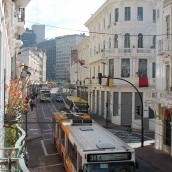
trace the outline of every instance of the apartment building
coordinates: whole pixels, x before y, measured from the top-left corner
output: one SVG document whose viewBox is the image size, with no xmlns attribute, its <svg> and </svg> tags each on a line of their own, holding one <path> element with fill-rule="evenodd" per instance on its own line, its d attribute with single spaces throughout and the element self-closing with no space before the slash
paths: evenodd
<svg viewBox="0 0 172 172">
<path fill-rule="evenodd" d="M 151 92 L 150 91 L 149 97 L 147 101 L 149 106 L 154 110 L 156 114 L 155 131 L 155 148 L 158 149 L 163 150 L 171 154 L 172 156 L 172 141 L 171 143 L 172 135 L 172 81 L 172 74 L 171 70 L 172 64 L 172 23 L 171 19 L 172 17 L 172 0 L 162 0 L 164 1 L 159 1 L 157 4 L 157 43 L 156 48 L 157 46 L 156 57 L 156 89 Z"/>
<path fill-rule="evenodd" d="M 27 70 L 31 73 L 30 76 L 29 81 L 31 84 L 38 81 L 41 82 L 45 82 L 46 80 L 46 57 L 47 59 L 44 49 L 42 49 L 35 47 L 25 48 L 21 49 L 21 54 L 19 55 L 20 63 L 26 66 Z"/>
<path fill-rule="evenodd" d="M 141 114 L 137 114 L 136 109 L 137 106 L 143 106 L 138 92 L 135 90 L 138 89 L 143 101 L 144 129 L 148 128 L 154 130 L 155 121 L 154 120 L 155 114 L 153 109 L 147 105 L 146 98 L 148 93 L 155 88 L 156 76 L 155 72 L 156 58 L 155 48 L 156 48 L 156 0 L 144 1 L 133 0 L 127 1 L 123 0 L 119 1 L 113 0 L 107 0 L 88 20 L 85 25 L 89 30 L 90 34 L 89 39 L 89 45 L 87 55 L 88 57 L 89 75 L 91 82 L 87 83 L 88 89 L 88 98 L 91 111 L 99 115 L 116 124 L 126 126 L 130 126 L 133 128 L 141 128 L 142 126 Z M 100 86 L 97 73 L 102 73 L 103 78 Z M 127 81 L 127 82 L 113 78 L 121 78 Z M 131 84 L 127 83 L 129 82 L 133 84 L 137 88 L 135 89 Z M 82 48 L 77 50 L 81 52 Z"/>
<path fill-rule="evenodd" d="M 30 0 L 25 0 L 21 1 L 17 0 L 16 1 L 12 0 L 4 0 L 0 1 L 0 38 L 0 69 L 0 147 L 3 148 L 4 146 L 4 120 L 5 110 L 4 103 L 6 100 L 7 95 L 5 91 L 5 84 L 9 85 L 11 78 L 16 76 L 18 73 L 19 66 L 18 66 L 16 54 L 17 54 L 19 48 L 22 44 L 20 37 L 21 35 L 24 31 L 25 9 Z M 0 157 L 3 157 L 3 152 L 1 149 L 0 153 Z"/>
</svg>

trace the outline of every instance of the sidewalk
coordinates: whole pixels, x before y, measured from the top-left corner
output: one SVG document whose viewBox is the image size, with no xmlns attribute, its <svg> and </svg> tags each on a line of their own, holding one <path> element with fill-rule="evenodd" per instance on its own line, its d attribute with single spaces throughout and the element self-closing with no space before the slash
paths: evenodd
<svg viewBox="0 0 172 172">
<path fill-rule="evenodd" d="M 135 148 L 135 150 L 137 158 L 138 158 L 145 162 L 155 169 L 158 171 L 156 172 L 172 172 L 172 156 L 162 151 L 158 150 L 155 149 L 153 144 L 150 145 L 142 147 Z M 92 120 L 93 119 L 101 125 L 107 128 L 106 121 L 104 118 L 97 115 L 91 115 Z M 112 123 L 108 123 L 108 128 L 115 129 L 125 129 L 126 131 L 126 127 L 122 127 L 114 124 Z M 148 132 L 150 131 L 145 131 Z"/>
</svg>

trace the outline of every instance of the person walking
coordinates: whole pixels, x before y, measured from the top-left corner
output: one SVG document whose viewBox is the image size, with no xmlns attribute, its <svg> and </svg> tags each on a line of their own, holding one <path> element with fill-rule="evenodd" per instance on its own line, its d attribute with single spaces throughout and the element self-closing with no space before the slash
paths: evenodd
<svg viewBox="0 0 172 172">
<path fill-rule="evenodd" d="M 31 111 L 33 111 L 34 103 L 33 99 L 30 99 L 30 105 Z"/>
<path fill-rule="evenodd" d="M 23 156 L 26 166 L 28 167 L 29 158 L 29 154 L 27 150 L 27 148 L 25 148 L 24 151 Z"/>
</svg>

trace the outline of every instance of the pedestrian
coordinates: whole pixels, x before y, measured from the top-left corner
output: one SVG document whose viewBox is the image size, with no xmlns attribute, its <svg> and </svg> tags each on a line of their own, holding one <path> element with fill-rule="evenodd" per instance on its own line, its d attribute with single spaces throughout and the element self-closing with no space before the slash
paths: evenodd
<svg viewBox="0 0 172 172">
<path fill-rule="evenodd" d="M 30 106 L 32 112 L 33 110 L 34 104 L 33 99 L 30 99 Z"/>
<path fill-rule="evenodd" d="M 29 155 L 26 147 L 24 150 L 23 157 L 26 165 L 28 168 L 29 156 Z"/>
</svg>

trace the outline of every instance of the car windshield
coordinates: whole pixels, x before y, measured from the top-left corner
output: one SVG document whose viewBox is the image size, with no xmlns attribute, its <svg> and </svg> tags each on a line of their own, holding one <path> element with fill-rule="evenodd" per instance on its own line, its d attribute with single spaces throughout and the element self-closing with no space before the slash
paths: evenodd
<svg viewBox="0 0 172 172">
<path fill-rule="evenodd" d="M 93 163 L 84 165 L 84 167 L 83 172 L 134 172 L 135 170 L 134 171 L 135 167 L 134 169 L 134 163 L 125 162 L 121 163 L 123 162 L 114 162 L 110 163 Z"/>
</svg>

